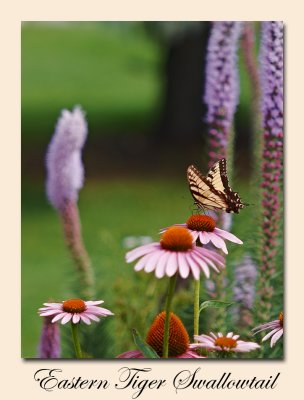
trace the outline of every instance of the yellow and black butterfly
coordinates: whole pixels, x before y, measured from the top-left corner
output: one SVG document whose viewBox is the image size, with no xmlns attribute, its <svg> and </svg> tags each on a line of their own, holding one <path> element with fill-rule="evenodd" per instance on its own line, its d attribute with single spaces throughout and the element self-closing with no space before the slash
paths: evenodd
<svg viewBox="0 0 304 400">
<path fill-rule="evenodd" d="M 243 208 L 247 204 L 243 204 L 237 192 L 233 192 L 229 185 L 226 167 L 226 159 L 223 158 L 216 162 L 212 168 L 208 172 L 206 176 L 203 176 L 201 172 L 193 165 L 189 166 L 187 170 L 187 176 L 190 190 L 196 205 L 200 208 L 205 209 L 216 210 L 214 211 L 221 210 L 230 213 L 239 213 L 239 210 Z"/>
</svg>

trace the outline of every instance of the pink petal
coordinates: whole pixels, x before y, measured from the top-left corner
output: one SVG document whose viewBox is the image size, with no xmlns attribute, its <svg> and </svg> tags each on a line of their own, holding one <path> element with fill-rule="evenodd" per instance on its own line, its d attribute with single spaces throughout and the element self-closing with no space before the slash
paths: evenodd
<svg viewBox="0 0 304 400">
<path fill-rule="evenodd" d="M 86 312 L 82 313 L 88 318 L 89 318 L 97 322 L 101 321 L 100 320 L 97 316 L 91 313 Z"/>
<path fill-rule="evenodd" d="M 72 322 L 76 324 L 77 323 L 80 321 L 80 315 L 78 314 L 74 314 L 72 320 Z"/>
<path fill-rule="evenodd" d="M 91 306 L 86 309 L 85 313 L 92 313 L 92 314 L 104 316 L 105 315 L 115 315 L 109 310 L 101 307 Z"/>
<path fill-rule="evenodd" d="M 178 263 L 177 254 L 173 252 L 171 252 L 167 260 L 166 267 L 166 275 L 170 277 L 174 275 L 176 272 L 178 268 Z"/>
<path fill-rule="evenodd" d="M 91 305 L 98 305 L 104 303 L 104 302 L 103 300 L 99 300 L 97 301 L 87 301 L 84 303 L 88 306 Z"/>
<path fill-rule="evenodd" d="M 81 315 L 80 313 L 81 320 L 88 325 L 92 324 L 91 323 L 90 319 L 87 317 L 82 313 Z"/>
<path fill-rule="evenodd" d="M 165 250 L 160 250 L 150 254 L 145 264 L 145 268 L 144 269 L 146 273 L 152 272 L 155 268 L 159 259 L 162 255 L 164 251 Z"/>
<path fill-rule="evenodd" d="M 204 260 L 208 266 L 212 267 L 215 271 L 219 273 L 219 270 L 213 262 L 212 260 L 206 257 L 203 257 Z"/>
<path fill-rule="evenodd" d="M 199 264 L 198 264 L 192 259 L 191 254 L 188 254 L 187 259 L 187 261 L 191 269 L 194 279 L 199 280 L 200 276 L 200 268 Z"/>
<path fill-rule="evenodd" d="M 199 236 L 199 233 L 201 232 L 195 231 L 191 231 L 192 239 L 193 237 L 193 242 L 197 242 L 196 241 Z"/>
<path fill-rule="evenodd" d="M 127 263 L 132 262 L 136 259 L 144 255 L 148 254 L 153 251 L 160 248 L 160 247 L 159 243 L 154 243 L 156 242 L 141 246 L 127 253 L 125 258 L 126 258 Z"/>
<path fill-rule="evenodd" d="M 276 328 L 272 330 L 263 337 L 262 342 L 266 341 L 268 339 L 281 329 L 279 326 L 278 328 Z"/>
<path fill-rule="evenodd" d="M 204 358 L 206 357 L 200 356 L 195 352 L 188 349 L 186 352 L 176 357 L 177 358 Z"/>
<path fill-rule="evenodd" d="M 148 254 L 144 256 L 135 264 L 134 269 L 135 271 L 139 271 L 143 269 L 145 267 L 146 263 L 151 256 L 150 252 L 149 254 Z"/>
<path fill-rule="evenodd" d="M 216 233 L 223 238 L 235 243 L 239 244 L 243 244 L 243 242 L 241 240 L 231 233 L 221 229 L 217 228 L 215 228 L 214 231 Z"/>
<path fill-rule="evenodd" d="M 271 341 L 270 346 L 273 347 L 283 334 L 283 329 L 281 329 L 273 335 Z"/>
<path fill-rule="evenodd" d="M 43 305 L 54 308 L 60 308 L 61 310 L 62 306 L 62 303 L 43 303 Z"/>
<path fill-rule="evenodd" d="M 200 238 L 201 243 L 204 244 L 208 244 L 210 242 L 211 238 L 208 232 L 200 232 L 199 236 Z"/>
<path fill-rule="evenodd" d="M 179 273 L 181 277 L 185 279 L 186 278 L 189 276 L 190 270 L 189 266 L 187 262 L 187 253 L 179 252 L 178 253 L 178 259 Z"/>
<path fill-rule="evenodd" d="M 63 311 L 61 310 L 48 310 L 50 311 L 46 311 L 40 312 L 40 316 L 48 316 L 60 313 Z"/>
<path fill-rule="evenodd" d="M 66 313 L 66 314 L 62 319 L 61 323 L 64 324 L 65 324 L 71 320 L 72 318 L 72 314 L 70 313 Z"/>
<path fill-rule="evenodd" d="M 52 323 L 53 323 L 64 317 L 67 313 L 65 312 L 58 314 L 52 319 Z"/>
<path fill-rule="evenodd" d="M 226 245 L 224 241 L 221 237 L 217 236 L 216 234 L 211 232 L 209 235 L 210 235 L 211 240 L 215 247 L 222 249 L 225 254 L 228 254 L 228 251 Z"/>
<path fill-rule="evenodd" d="M 117 358 L 144 358 L 142 353 L 138 350 L 130 350 L 132 351 L 128 351 L 121 354 L 116 357 Z"/>
<path fill-rule="evenodd" d="M 192 252 L 191 254 L 191 258 L 198 264 L 203 271 L 206 277 L 209 278 L 210 274 L 209 268 L 208 267 L 204 260 L 202 259 L 201 255 L 199 256 Z"/>
<path fill-rule="evenodd" d="M 171 253 L 170 251 L 165 251 L 158 261 L 155 271 L 155 276 L 160 279 L 161 278 L 165 275 L 166 268 L 167 264 L 167 262 Z"/>
</svg>

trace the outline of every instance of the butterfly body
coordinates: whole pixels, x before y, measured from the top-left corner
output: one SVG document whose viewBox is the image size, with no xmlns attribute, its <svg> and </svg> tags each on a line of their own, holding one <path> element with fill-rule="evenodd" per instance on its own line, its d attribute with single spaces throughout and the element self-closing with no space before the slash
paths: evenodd
<svg viewBox="0 0 304 400">
<path fill-rule="evenodd" d="M 197 206 L 202 209 L 208 209 L 217 211 L 220 210 L 229 213 L 239 213 L 240 209 L 244 208 L 245 204 L 243 204 L 237 192 L 232 191 L 229 184 L 226 167 L 226 159 L 222 159 L 217 162 L 214 165 L 208 172 L 206 176 L 203 176 L 201 172 L 193 165 L 189 166 L 187 170 L 187 176 L 191 193 Z"/>
</svg>

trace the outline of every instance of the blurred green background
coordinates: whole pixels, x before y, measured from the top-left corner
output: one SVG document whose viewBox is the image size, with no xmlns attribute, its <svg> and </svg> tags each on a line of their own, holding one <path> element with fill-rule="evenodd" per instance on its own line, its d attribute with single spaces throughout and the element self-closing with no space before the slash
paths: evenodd
<svg viewBox="0 0 304 400">
<path fill-rule="evenodd" d="M 206 128 L 203 123 L 204 107 L 202 103 L 204 58 L 210 25 L 206 23 L 146 23 L 136 22 L 78 23 L 49 23 L 27 22 L 22 25 L 22 357 L 29 358 L 36 357 L 41 324 L 37 309 L 50 298 L 59 301 L 71 296 L 74 268 L 64 244 L 59 218 L 47 201 L 44 190 L 45 174 L 44 160 L 46 149 L 61 109 L 80 104 L 86 112 L 89 128 L 89 135 L 83 155 L 86 172 L 86 183 L 80 194 L 79 204 L 84 240 L 93 263 L 100 295 L 105 302 L 105 307 L 115 312 L 115 318 L 108 318 L 106 323 L 112 335 L 105 344 L 109 350 L 104 353 L 108 358 L 134 348 L 130 329 L 136 327 L 144 337 L 154 315 L 163 307 L 163 296 L 166 285 L 165 280 L 157 281 L 152 275 L 133 273 L 133 266 L 125 263 L 125 239 L 129 236 L 148 236 L 157 241 L 159 228 L 185 221 L 190 214 L 192 202 L 185 176 L 186 167 L 191 163 L 196 163 L 206 170 Z M 250 119 L 250 100 L 249 85 L 241 60 L 241 99 L 236 122 L 236 142 L 235 161 L 238 166 L 233 172 L 234 185 L 248 204 L 253 202 L 255 187 L 249 184 L 252 160 L 252 129 Z M 246 249 L 253 248 L 256 229 L 255 216 L 248 207 L 234 221 L 233 230 L 247 245 Z M 184 289 L 176 299 L 175 310 L 182 312 L 192 305 L 191 291 Z M 245 250 L 239 246 L 229 245 L 229 262 L 232 266 L 239 260 Z M 68 327 L 62 327 L 62 334 L 67 335 Z M 68 352 L 63 348 L 63 356 L 68 357 Z"/>
</svg>

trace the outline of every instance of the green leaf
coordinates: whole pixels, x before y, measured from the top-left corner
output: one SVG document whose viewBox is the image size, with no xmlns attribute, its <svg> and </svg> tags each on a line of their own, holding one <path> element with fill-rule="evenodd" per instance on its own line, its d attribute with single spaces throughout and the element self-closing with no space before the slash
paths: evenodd
<svg viewBox="0 0 304 400">
<path fill-rule="evenodd" d="M 132 329 L 133 338 L 135 343 L 137 347 L 143 354 L 145 356 L 148 358 L 153 358 L 151 359 L 160 358 L 153 348 L 144 341 L 139 334 L 136 329 Z"/>
<path fill-rule="evenodd" d="M 213 300 L 209 300 L 211 301 L 206 301 L 201 304 L 199 310 L 199 312 L 207 308 L 225 308 L 230 306 L 235 303 L 233 302 L 228 302 Z"/>
</svg>

